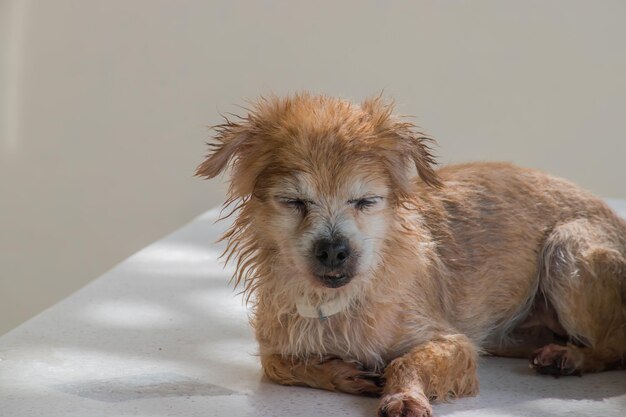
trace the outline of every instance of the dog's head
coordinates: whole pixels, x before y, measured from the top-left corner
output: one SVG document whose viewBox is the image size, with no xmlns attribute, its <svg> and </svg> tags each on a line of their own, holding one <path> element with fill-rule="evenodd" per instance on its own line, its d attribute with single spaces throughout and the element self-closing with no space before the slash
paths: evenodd
<svg viewBox="0 0 626 417">
<path fill-rule="evenodd" d="M 392 105 L 378 97 L 356 105 L 339 99 L 302 94 L 287 98 L 261 98 L 246 115 L 235 122 L 227 120 L 216 128 L 216 140 L 208 157 L 197 169 L 197 174 L 209 178 L 215 177 L 228 166 L 233 166 L 229 201 L 238 202 L 239 218 L 227 236 L 231 241 L 229 246 L 243 258 L 239 265 L 251 275 L 243 279 L 254 278 L 254 274 L 273 274 L 276 270 L 289 271 L 287 285 L 298 283 L 316 291 L 335 291 L 354 280 L 369 280 L 383 259 L 394 213 L 410 193 L 415 169 L 424 183 L 437 187 L 439 181 L 432 167 L 433 159 L 427 146 L 428 139 L 414 129 L 412 124 L 392 116 Z M 245 274 L 240 270 L 239 280 Z"/>
</svg>

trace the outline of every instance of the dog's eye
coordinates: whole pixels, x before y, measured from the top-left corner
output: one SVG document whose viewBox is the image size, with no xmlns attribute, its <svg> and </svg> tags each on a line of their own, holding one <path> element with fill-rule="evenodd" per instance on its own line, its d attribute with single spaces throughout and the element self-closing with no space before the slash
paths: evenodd
<svg viewBox="0 0 626 417">
<path fill-rule="evenodd" d="M 375 205 L 383 198 L 381 197 L 367 197 L 369 198 L 364 198 L 352 200 L 350 200 L 350 203 L 354 205 L 354 206 L 357 210 L 362 211 Z"/>
<path fill-rule="evenodd" d="M 305 212 L 307 208 L 307 201 L 302 199 L 294 198 L 283 197 L 279 197 L 279 200 L 281 204 L 287 207 L 298 210 L 298 211 Z"/>
</svg>

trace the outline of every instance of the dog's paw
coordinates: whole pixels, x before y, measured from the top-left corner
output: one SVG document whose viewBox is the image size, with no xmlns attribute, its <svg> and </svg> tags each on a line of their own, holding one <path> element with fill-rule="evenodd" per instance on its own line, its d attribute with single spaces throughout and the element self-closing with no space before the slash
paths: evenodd
<svg viewBox="0 0 626 417">
<path fill-rule="evenodd" d="M 530 364 L 538 373 L 543 374 L 552 375 L 556 377 L 568 375 L 581 375 L 582 362 L 582 358 L 576 347 L 570 346 L 565 346 L 553 344 L 549 344 L 533 352 L 533 354 L 530 359 Z"/>
<path fill-rule="evenodd" d="M 340 359 L 331 359 L 328 364 L 332 365 L 334 373 L 333 383 L 337 390 L 352 394 L 372 396 L 380 396 L 384 385 L 384 380 L 381 374 L 363 369 L 358 363 L 346 362 Z"/>
<path fill-rule="evenodd" d="M 405 393 L 398 393 L 394 394 L 388 394 L 382 397 L 378 410 L 378 417 L 432 417 L 432 408 L 425 396 L 421 395 L 417 396 Z"/>
</svg>

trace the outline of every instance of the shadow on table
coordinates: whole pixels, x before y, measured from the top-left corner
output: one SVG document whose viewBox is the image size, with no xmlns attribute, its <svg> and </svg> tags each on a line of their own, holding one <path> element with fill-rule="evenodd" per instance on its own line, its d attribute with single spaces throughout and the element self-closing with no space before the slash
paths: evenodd
<svg viewBox="0 0 626 417">
<path fill-rule="evenodd" d="M 198 241 L 173 236 L 146 249 L 37 319 L 41 332 L 20 335 L 22 342 L 34 347 L 44 344 L 58 351 L 69 352 L 63 360 L 73 369 L 90 368 L 123 369 L 126 376 L 110 378 L 76 378 L 70 382 L 54 385 L 57 390 L 73 395 L 111 403 L 164 397 L 245 395 L 251 408 L 266 411 L 266 415 L 326 414 L 331 415 L 374 415 L 377 400 L 298 387 L 280 387 L 261 378 L 260 366 L 255 355 L 257 348 L 247 322 L 246 310 L 239 296 L 228 286 L 229 274 L 223 271 L 216 260 L 219 252 Z M 558 415 L 558 410 L 548 409 L 555 400 L 572 400 L 602 407 L 605 400 L 615 398 L 626 406 L 626 372 L 615 372 L 557 379 L 536 375 L 528 369 L 525 361 L 497 358 L 483 358 L 480 368 L 481 396 L 436 406 L 436 414 L 462 413 L 480 410 L 505 410 L 527 409 L 526 415 Z M 125 363 L 140 368 L 149 362 L 150 372 L 125 369 Z"/>
</svg>

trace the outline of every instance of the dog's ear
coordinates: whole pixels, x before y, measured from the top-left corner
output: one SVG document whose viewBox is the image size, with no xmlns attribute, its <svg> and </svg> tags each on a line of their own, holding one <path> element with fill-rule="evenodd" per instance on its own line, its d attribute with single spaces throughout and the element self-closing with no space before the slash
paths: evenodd
<svg viewBox="0 0 626 417">
<path fill-rule="evenodd" d="M 393 128 L 400 142 L 400 159 L 410 158 L 415 167 L 420 178 L 428 185 L 434 187 L 441 187 L 442 183 L 434 169 L 434 167 L 437 163 L 432 153 L 430 145 L 434 140 L 414 130 L 415 126 L 411 123 L 396 121 Z M 399 168 L 407 163 L 396 165 Z"/>
<path fill-rule="evenodd" d="M 206 158 L 196 169 L 195 175 L 209 179 L 215 177 L 240 156 L 249 147 L 252 136 L 251 128 L 247 122 L 241 123 L 235 123 L 225 118 L 225 123 L 210 127 L 217 133 L 214 137 L 214 142 L 206 143 L 209 147 L 209 153 Z"/>
<path fill-rule="evenodd" d="M 195 174 L 208 179 L 216 176 L 230 166 L 232 171 L 229 191 L 229 195 L 233 198 L 244 197 L 252 193 L 256 179 L 263 168 L 267 163 L 267 155 L 259 152 L 260 134 L 254 119 L 254 114 L 251 113 L 235 122 L 225 118 L 225 123 L 211 127 L 216 133 L 212 142 L 206 143 L 209 147 L 209 152 L 205 159 L 197 168 Z"/>
<path fill-rule="evenodd" d="M 382 138 L 383 154 L 387 161 L 392 180 L 404 191 L 410 187 L 410 179 L 407 173 L 411 165 L 414 165 L 418 175 L 428 186 L 440 187 L 442 183 L 434 169 L 436 162 L 431 150 L 430 145 L 434 140 L 418 131 L 414 124 L 393 116 L 393 102 L 385 102 L 380 95 L 362 103 L 361 107 L 369 116 L 378 134 Z"/>
</svg>

